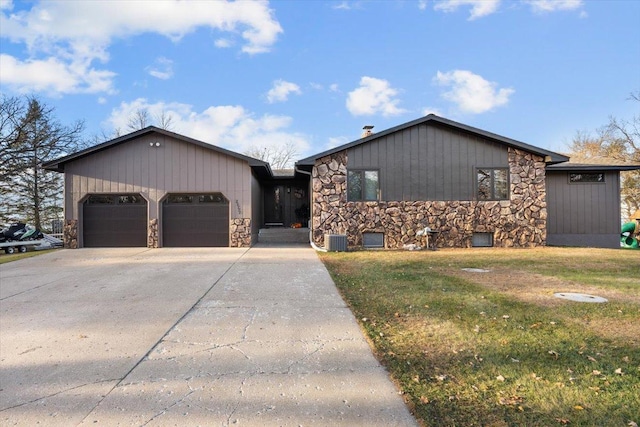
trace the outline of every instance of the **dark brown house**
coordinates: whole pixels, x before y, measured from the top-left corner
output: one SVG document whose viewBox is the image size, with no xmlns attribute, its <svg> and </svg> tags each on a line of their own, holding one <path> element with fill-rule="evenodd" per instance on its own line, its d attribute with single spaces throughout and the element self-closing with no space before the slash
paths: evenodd
<svg viewBox="0 0 640 427">
<path fill-rule="evenodd" d="M 435 231 L 438 246 L 449 247 L 493 246 L 506 247 L 531 247 L 549 244 L 575 246 L 619 247 L 620 230 L 620 198 L 619 171 L 640 168 L 636 166 L 570 164 L 566 156 L 436 116 L 430 115 L 378 133 L 366 134 L 360 139 L 299 161 L 296 167 L 311 174 L 312 211 L 311 218 L 312 237 L 315 244 L 323 246 L 326 234 L 346 235 L 349 247 L 371 247 L 400 248 L 407 244 L 419 242 L 418 231 L 428 228 Z"/>
</svg>

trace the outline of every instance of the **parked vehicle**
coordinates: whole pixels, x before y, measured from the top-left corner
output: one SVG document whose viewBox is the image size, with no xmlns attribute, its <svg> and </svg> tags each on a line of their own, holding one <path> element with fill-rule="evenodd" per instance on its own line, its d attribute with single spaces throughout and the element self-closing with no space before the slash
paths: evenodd
<svg viewBox="0 0 640 427">
<path fill-rule="evenodd" d="M 17 222 L 12 224 L 7 228 L 0 231 L 0 250 L 4 250 L 5 254 L 12 254 L 16 252 L 25 252 L 30 248 L 38 250 L 62 246 L 62 241 L 52 236 L 47 236 L 40 230 L 34 227 L 29 226 L 21 222 Z"/>
<path fill-rule="evenodd" d="M 21 236 L 19 240 L 21 241 L 32 240 L 38 240 L 43 238 L 44 236 L 42 232 L 38 229 L 34 227 L 33 228 L 28 226 L 25 228 L 27 228 L 26 232 Z"/>
<path fill-rule="evenodd" d="M 6 229 L 2 231 L 2 235 L 0 237 L 0 242 L 5 242 L 21 240 L 19 239 L 27 232 L 27 228 L 25 223 L 18 222 L 11 225 Z"/>
</svg>

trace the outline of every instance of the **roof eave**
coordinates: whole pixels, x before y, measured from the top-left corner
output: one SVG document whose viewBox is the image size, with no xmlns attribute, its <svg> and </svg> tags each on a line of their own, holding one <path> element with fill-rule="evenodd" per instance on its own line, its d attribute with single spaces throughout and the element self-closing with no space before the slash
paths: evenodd
<svg viewBox="0 0 640 427">
<path fill-rule="evenodd" d="M 555 164 L 548 166 L 547 170 L 554 171 L 627 171 L 640 170 L 640 165 L 607 165 L 603 164 L 599 165 L 583 164 L 574 164 L 568 163 L 566 164 Z"/>
</svg>

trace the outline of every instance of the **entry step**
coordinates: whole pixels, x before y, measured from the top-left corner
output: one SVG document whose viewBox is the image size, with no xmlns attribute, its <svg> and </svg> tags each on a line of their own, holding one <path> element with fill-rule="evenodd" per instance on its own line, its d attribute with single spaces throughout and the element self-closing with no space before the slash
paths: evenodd
<svg viewBox="0 0 640 427">
<path fill-rule="evenodd" d="M 309 228 L 296 228 L 274 227 L 272 228 L 266 228 L 260 229 L 258 237 L 258 242 L 263 243 L 309 243 Z"/>
</svg>

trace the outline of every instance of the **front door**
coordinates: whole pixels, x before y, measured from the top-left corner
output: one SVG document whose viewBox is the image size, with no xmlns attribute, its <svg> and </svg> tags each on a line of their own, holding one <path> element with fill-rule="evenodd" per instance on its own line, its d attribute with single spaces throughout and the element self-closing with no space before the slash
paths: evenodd
<svg viewBox="0 0 640 427">
<path fill-rule="evenodd" d="M 284 225 L 283 211 L 284 193 L 284 186 L 280 185 L 276 185 L 265 188 L 265 225 L 267 226 Z"/>
</svg>

